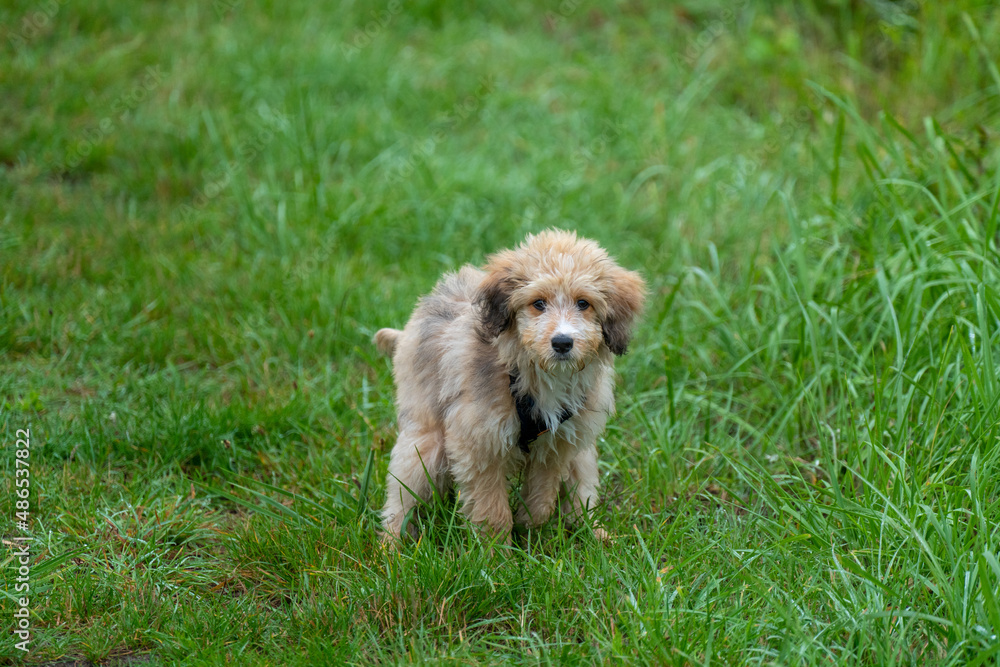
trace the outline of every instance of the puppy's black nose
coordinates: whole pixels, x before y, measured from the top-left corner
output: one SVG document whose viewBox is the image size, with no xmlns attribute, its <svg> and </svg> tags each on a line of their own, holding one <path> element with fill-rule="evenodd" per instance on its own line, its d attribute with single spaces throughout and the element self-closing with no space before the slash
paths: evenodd
<svg viewBox="0 0 1000 667">
<path fill-rule="evenodd" d="M 567 335 L 561 334 L 552 338 L 551 343 L 553 350 L 561 355 L 567 353 L 573 348 L 573 339 Z"/>
</svg>

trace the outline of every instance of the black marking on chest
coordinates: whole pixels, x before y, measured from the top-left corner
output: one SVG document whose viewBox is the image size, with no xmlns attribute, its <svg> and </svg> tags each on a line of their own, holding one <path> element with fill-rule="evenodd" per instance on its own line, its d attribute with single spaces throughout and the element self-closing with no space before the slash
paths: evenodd
<svg viewBox="0 0 1000 667">
<path fill-rule="evenodd" d="M 530 454 L 530 444 L 540 436 L 549 430 L 546 424 L 532 416 L 532 412 L 535 405 L 535 399 L 529 395 L 518 396 L 514 394 L 514 386 L 518 378 L 517 374 L 509 373 L 511 393 L 514 397 L 516 410 L 520 425 L 520 432 L 518 442 L 518 446 L 525 455 Z M 571 418 L 574 414 L 564 407 L 559 416 L 560 424 Z"/>
</svg>

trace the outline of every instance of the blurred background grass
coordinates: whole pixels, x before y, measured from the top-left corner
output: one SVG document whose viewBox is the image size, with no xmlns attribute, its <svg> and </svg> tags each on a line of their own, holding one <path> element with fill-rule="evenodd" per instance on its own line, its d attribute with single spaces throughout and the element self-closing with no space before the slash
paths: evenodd
<svg viewBox="0 0 1000 667">
<path fill-rule="evenodd" d="M 994 347 L 998 322 L 996 228 L 1000 15 L 992 2 L 849 1 L 468 3 L 412 2 L 105 2 L 12 2 L 0 9 L 0 428 L 8 445 L 16 428 L 32 427 L 35 517 L 43 562 L 85 544 L 89 554 L 41 573 L 37 656 L 103 659 L 139 651 L 166 658 L 232 659 L 247 650 L 263 663 L 339 654 L 363 661 L 537 659 L 677 662 L 963 662 L 996 653 L 995 561 L 998 513 Z M 601 446 L 605 487 L 623 554 L 608 556 L 553 527 L 498 575 L 502 590 L 553 594 L 542 603 L 514 595 L 496 611 L 494 586 L 474 577 L 440 598 L 437 581 L 464 567 L 491 567 L 446 539 L 414 572 L 378 551 L 371 536 L 393 430 L 391 371 L 368 341 L 379 326 L 399 326 L 440 275 L 551 226 L 577 229 L 647 276 L 652 298 L 630 354 L 619 362 L 619 416 Z M 223 481 L 233 474 L 301 495 L 268 515 L 249 509 L 267 501 Z M 756 573 L 735 552 L 759 546 L 781 556 Z M 554 575 L 570 557 L 592 576 L 571 582 Z M 301 499 L 338 509 L 323 521 Z M 815 580 L 804 599 L 776 595 Z M 357 563 L 379 563 L 381 576 L 362 576 Z M 730 631 L 723 643 L 710 622 L 714 614 Z M 572 627 L 586 627 L 591 645 L 572 639 Z M 449 508 L 427 530 L 453 525 Z M 14 507 L 9 491 L 0 502 L 5 522 Z M 539 580 L 523 581 L 518 562 Z"/>
</svg>

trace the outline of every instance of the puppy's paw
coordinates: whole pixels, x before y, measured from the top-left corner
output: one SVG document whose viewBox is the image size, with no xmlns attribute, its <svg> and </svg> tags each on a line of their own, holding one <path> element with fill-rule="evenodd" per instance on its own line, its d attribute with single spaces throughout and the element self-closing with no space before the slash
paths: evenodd
<svg viewBox="0 0 1000 667">
<path fill-rule="evenodd" d="M 408 522 L 395 520 L 398 515 L 390 515 L 384 521 L 379 530 L 379 539 L 383 547 L 398 549 L 405 536 L 412 531 L 412 526 L 404 524 Z"/>
<path fill-rule="evenodd" d="M 605 545 L 609 545 L 613 543 L 611 536 L 603 526 L 599 524 L 594 526 L 593 532 L 595 537 L 599 540 Z"/>
<path fill-rule="evenodd" d="M 505 528 L 486 525 L 477 525 L 474 529 L 475 542 L 492 558 L 498 549 L 502 552 L 506 549 L 512 546 L 513 541 L 512 534 L 512 525 Z"/>
<path fill-rule="evenodd" d="M 514 518 L 514 525 L 519 527 L 530 528 L 537 527 L 537 523 L 533 521 L 525 508 L 521 507 L 516 514 Z"/>
</svg>

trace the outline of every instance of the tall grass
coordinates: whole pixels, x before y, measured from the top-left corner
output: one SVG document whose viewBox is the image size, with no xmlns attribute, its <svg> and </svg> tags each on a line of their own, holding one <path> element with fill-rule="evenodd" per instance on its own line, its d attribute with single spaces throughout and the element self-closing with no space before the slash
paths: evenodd
<svg viewBox="0 0 1000 667">
<path fill-rule="evenodd" d="M 543 10 L 532 5 L 360 4 L 127 5 L 109 0 L 90 7 L 62 5 L 21 42 L 23 19 L 44 10 L 28 2 L 0 10 L 7 37 L 0 59 L 0 198 L 0 434 L 32 427 L 32 661 L 140 657 L 152 664 L 536 663 L 990 665 L 1000 656 L 1000 471 L 998 467 L 998 154 L 1000 14 L 986 3 L 567 3 Z M 388 454 L 394 439 L 391 369 L 369 343 L 377 327 L 399 325 L 439 275 L 549 226 L 570 227 L 596 239 L 650 282 L 652 297 L 629 354 L 619 361 L 618 412 L 599 446 L 610 548 L 556 520 L 537 531 L 517 533 L 513 549 L 484 549 L 465 525 L 455 498 L 437 498 L 413 516 L 421 537 L 396 552 L 381 549 L 376 534 Z M 6 456 L 0 515 L 13 518 L 13 462 Z M 7 555 L 0 615 L 13 613 L 11 556 Z M 4 660 L 24 658 L 5 642 Z"/>
</svg>

